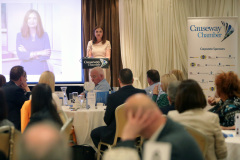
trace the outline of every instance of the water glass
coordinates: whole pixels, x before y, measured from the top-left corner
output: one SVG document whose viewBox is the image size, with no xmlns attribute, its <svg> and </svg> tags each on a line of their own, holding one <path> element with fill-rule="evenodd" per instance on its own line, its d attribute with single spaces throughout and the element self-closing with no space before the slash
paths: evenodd
<svg viewBox="0 0 240 160">
<path fill-rule="evenodd" d="M 84 95 L 80 95 L 79 94 L 78 99 L 80 103 L 80 107 L 83 108 L 84 108 L 84 103 L 83 105 L 84 101 L 84 98 L 85 100 Z"/>
<path fill-rule="evenodd" d="M 73 96 L 73 98 L 75 101 L 76 103 L 78 96 L 78 92 L 72 92 Z"/>
<path fill-rule="evenodd" d="M 119 89 L 119 87 L 112 87 L 114 92 L 118 91 Z"/>
<path fill-rule="evenodd" d="M 69 93 L 69 105 L 73 105 L 74 102 L 73 95 L 72 93 Z"/>
</svg>

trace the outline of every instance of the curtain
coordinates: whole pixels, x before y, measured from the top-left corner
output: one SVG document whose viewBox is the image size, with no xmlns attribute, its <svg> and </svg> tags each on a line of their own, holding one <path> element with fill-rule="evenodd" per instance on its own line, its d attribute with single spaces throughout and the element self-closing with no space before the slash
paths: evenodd
<svg viewBox="0 0 240 160">
<path fill-rule="evenodd" d="M 120 0 L 119 5 L 120 11 L 119 9 L 120 30 L 121 36 L 120 34 L 121 49 L 123 68 L 128 68 L 132 70 L 134 77 L 134 86 L 139 87 L 137 88 L 142 88 L 142 85 L 143 79 L 146 79 L 146 65 L 147 60 L 146 45 L 146 34 L 145 36 L 146 26 L 144 20 L 144 13 L 142 12 L 143 6 L 143 2 L 140 0 L 129 0 L 131 1 Z"/>
<path fill-rule="evenodd" d="M 110 41 L 112 49 L 111 50 L 111 59 L 110 63 L 111 73 L 111 86 L 119 86 L 118 81 L 118 77 L 120 69 L 122 69 L 121 55 L 120 50 L 120 44 L 119 23 L 119 6 L 118 8 L 119 3 L 118 0 L 82 0 L 82 37 L 83 55 L 85 58 L 87 50 L 86 52 L 86 50 L 88 41 L 92 39 L 93 31 L 94 27 L 98 25 L 103 27 L 106 38 Z M 85 81 L 88 81 L 89 76 L 88 70 L 85 70 L 84 74 L 85 78 Z"/>
<path fill-rule="evenodd" d="M 187 76 L 188 64 L 187 60 L 188 55 L 187 46 L 187 17 L 216 17 L 239 16 L 238 10 L 239 8 L 239 4 L 238 0 L 127 0 L 119 0 L 119 11 L 120 17 L 119 21 L 120 25 L 120 33 L 121 51 L 123 67 L 127 67 L 132 69 L 134 76 L 138 80 L 133 86 L 140 88 L 144 88 L 147 86 L 146 71 L 150 69 L 157 69 L 161 75 L 168 73 L 173 69 L 181 69 Z"/>
</svg>

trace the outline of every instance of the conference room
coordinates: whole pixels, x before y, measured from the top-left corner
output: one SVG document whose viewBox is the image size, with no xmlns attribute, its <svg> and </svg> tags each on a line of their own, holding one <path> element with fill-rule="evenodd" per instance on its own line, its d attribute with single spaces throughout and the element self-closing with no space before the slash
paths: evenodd
<svg viewBox="0 0 240 160">
<path fill-rule="evenodd" d="M 239 11 L 240 4 L 238 0 L 225 0 L 221 1 L 209 0 L 133 0 L 129 1 L 119 0 L 34 0 L 1 0 L 1 48 L 0 74 L 4 75 L 7 84 L 11 81 L 10 73 L 12 68 L 19 65 L 24 67 L 26 82 L 29 89 L 24 88 L 25 95 L 31 92 L 32 96 L 27 99 L 31 109 L 34 87 L 40 84 L 41 76 L 46 70 L 54 74 L 54 90 L 48 82 L 42 82 L 50 86 L 52 95 L 57 107 L 57 111 L 62 121 L 61 132 L 66 132 L 68 136 L 62 139 L 71 139 L 71 148 L 74 152 L 72 159 L 77 159 L 76 156 L 87 155 L 79 152 L 85 149 L 90 149 L 93 159 L 106 159 L 114 152 L 114 159 L 121 159 L 121 153 L 120 146 L 132 149 L 127 158 L 133 153 L 137 159 L 147 159 L 156 153 L 152 152 L 156 147 L 159 153 L 167 153 L 159 155 L 162 159 L 182 159 L 178 157 L 173 157 L 175 147 L 170 140 L 171 147 L 161 144 L 164 140 L 151 144 L 146 144 L 147 148 L 142 148 L 148 138 L 140 134 L 140 142 L 134 147 L 126 146 L 123 140 L 118 140 L 113 146 L 115 134 L 108 136 L 108 131 L 99 131 L 101 127 L 107 127 L 114 125 L 114 134 L 118 126 L 116 110 L 112 111 L 114 124 L 107 121 L 111 106 L 117 107 L 125 103 L 127 99 L 133 95 L 131 91 L 121 92 L 127 87 L 132 86 L 138 94 L 144 92 L 163 113 L 166 120 L 173 119 L 173 123 L 179 123 L 165 113 L 162 104 L 166 102 L 168 106 L 176 107 L 170 103 L 169 96 L 172 79 L 173 70 L 177 70 L 182 73 L 185 81 L 191 79 L 197 82 L 203 92 L 207 105 L 202 109 L 204 113 L 210 110 L 221 120 L 221 114 L 213 109 L 217 104 L 225 102 L 219 94 L 220 90 L 217 86 L 216 77 L 222 73 L 226 73 L 223 84 L 227 84 L 227 76 L 232 72 L 239 77 L 238 37 Z M 234 124 L 225 126 L 219 123 L 227 153 L 219 157 L 216 151 L 215 159 L 238 159 L 239 155 L 237 151 L 240 147 L 240 142 L 238 138 L 238 121 L 235 117 L 239 109 L 232 111 L 230 116 Z M 16 159 L 17 145 L 10 145 L 3 150 L 7 158 Z M 121 117 L 125 119 L 124 126 L 128 127 L 131 119 L 129 101 L 126 105 Z M 147 73 L 151 70 L 156 70 L 159 75 L 157 88 L 153 85 L 151 78 Z M 208 159 L 208 147 L 203 148 L 198 146 L 202 155 L 197 158 Z M 25 131 L 18 130 L 15 126 L 14 130 L 21 138 L 25 136 Z M 112 148 L 112 153 L 105 150 L 101 153 L 102 147 Z M 19 119 L 24 101 L 17 112 Z M 103 82 L 108 85 L 103 89 L 99 87 Z M 32 112 L 28 110 L 28 118 L 30 121 Z M 139 152 L 145 156 L 139 157 L 135 155 Z M 15 125 L 13 120 L 7 116 L 6 118 Z M 200 144 L 193 135 L 194 143 Z M 11 108 L 7 107 L 8 114 L 11 114 Z M 146 110 L 146 116 L 153 113 Z M 202 134 L 208 139 L 205 130 Z M 103 136 L 95 133 L 104 132 Z M 71 98 L 74 92 L 78 95 Z M 6 96 L 7 105 L 9 105 L 7 94 Z M 226 126 L 234 126 L 226 130 Z M 103 146 L 104 142 L 111 145 Z M 102 67 L 108 62 L 108 67 Z M 83 64 L 89 63 L 88 68 Z M 60 87 L 67 87 L 64 91 Z M 153 119 L 159 116 L 154 114 Z M 87 85 L 92 85 L 90 90 Z M 95 139 L 100 136 L 100 141 Z M 21 142 L 16 139 L 16 144 Z M 50 77 L 45 78 L 50 81 Z M 198 128 L 192 128 L 198 131 Z M 143 96 L 142 100 L 147 97 Z"/>
</svg>

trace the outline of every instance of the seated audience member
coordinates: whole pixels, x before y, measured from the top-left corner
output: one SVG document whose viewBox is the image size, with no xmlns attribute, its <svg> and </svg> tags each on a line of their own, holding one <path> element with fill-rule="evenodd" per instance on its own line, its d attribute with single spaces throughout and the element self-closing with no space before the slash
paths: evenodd
<svg viewBox="0 0 240 160">
<path fill-rule="evenodd" d="M 170 83 L 167 90 L 168 95 L 167 97 L 169 101 L 169 105 L 165 107 L 162 107 L 161 110 L 163 114 L 167 115 L 169 111 L 174 110 L 175 110 L 175 100 L 177 89 L 180 84 L 180 81 L 174 81 Z"/>
<path fill-rule="evenodd" d="M 118 156 L 118 147 L 123 148 L 134 148 L 135 143 L 134 141 L 136 136 L 140 135 L 148 141 L 163 142 L 171 144 L 171 160 L 203 160 L 202 154 L 196 142 L 195 141 L 184 128 L 183 126 L 173 121 L 165 116 L 163 116 L 157 105 L 149 99 L 146 95 L 140 94 L 136 94 L 127 99 L 125 107 L 126 107 L 126 111 L 127 121 L 123 130 L 121 142 L 113 149 L 107 152 L 115 152 L 117 158 Z M 125 155 L 126 156 L 121 159 L 128 160 L 128 155 L 132 152 L 137 152 L 137 150 L 126 150 Z M 108 153 L 106 152 L 104 156 L 107 160 Z"/>
<path fill-rule="evenodd" d="M 160 96 L 158 100 L 157 98 L 159 93 L 159 89 L 157 88 L 160 86 L 157 85 L 154 87 L 152 100 L 157 103 L 160 109 L 169 105 L 169 102 L 167 98 L 167 89 L 170 82 L 177 81 L 176 77 L 172 74 L 166 74 L 162 76 L 161 77 L 161 87 L 163 92 Z"/>
<path fill-rule="evenodd" d="M 219 124 L 219 119 L 217 115 L 203 109 L 206 107 L 206 100 L 203 92 L 201 88 L 198 83 L 194 80 L 184 80 L 180 85 L 177 92 L 175 103 L 175 107 L 177 111 L 170 111 L 168 114 L 169 117 L 178 122 L 184 125 L 189 126 L 197 130 L 207 136 L 208 140 L 208 146 L 207 153 L 205 157 L 206 160 L 211 160 L 222 159 L 226 158 L 227 154 L 227 149 L 225 144 L 225 140 L 221 131 L 221 128 Z"/>
<path fill-rule="evenodd" d="M 62 104 L 62 103 L 59 98 L 55 92 L 55 77 L 53 73 L 54 72 L 48 71 L 46 71 L 41 74 L 41 75 L 38 83 L 41 84 L 41 83 L 48 84 L 50 87 L 52 91 L 52 97 L 55 104 L 56 102 L 57 108 L 57 109 L 61 109 L 60 108 Z"/>
<path fill-rule="evenodd" d="M 0 87 L 1 87 L 6 83 L 6 79 L 4 75 L 0 74 Z"/>
<path fill-rule="evenodd" d="M 31 109 L 31 116 L 28 126 L 40 121 L 47 120 L 48 120 L 52 121 L 56 123 L 60 126 L 64 125 L 63 124 L 59 116 L 57 111 L 57 107 L 55 103 L 53 103 L 52 95 L 52 91 L 49 85 L 45 84 L 41 83 L 43 84 L 39 84 L 34 87 L 32 92 Z"/>
<path fill-rule="evenodd" d="M 146 92 L 149 97 L 152 98 L 153 94 L 153 90 L 156 85 L 160 86 L 161 82 L 160 84 L 160 76 L 158 71 L 153 69 L 149 70 L 147 72 L 147 79 L 148 83 L 150 86 L 146 88 L 145 89 Z M 162 90 L 160 87 L 160 95 Z"/>
<path fill-rule="evenodd" d="M 91 137 L 94 144 L 97 147 L 100 141 L 112 144 L 114 139 L 116 127 L 115 113 L 115 109 L 120 105 L 124 103 L 127 98 L 134 94 L 139 93 L 147 93 L 143 90 L 135 88 L 132 86 L 133 82 L 133 75 L 131 70 L 127 68 L 125 68 L 120 71 L 118 80 L 120 85 L 120 89 L 114 93 L 108 96 L 107 105 L 106 111 L 104 117 L 104 121 L 106 124 L 106 126 L 99 127 L 94 129 L 91 133 Z"/>
<path fill-rule="evenodd" d="M 98 67 L 96 67 L 92 69 L 90 73 L 91 79 L 93 83 L 94 81 L 95 86 L 94 90 L 108 91 L 111 90 L 110 86 L 106 80 L 104 76 L 104 72 L 102 68 Z"/>
<path fill-rule="evenodd" d="M 6 125 L 10 126 L 14 126 L 14 124 L 7 119 L 7 108 L 6 99 L 4 93 L 2 89 L 0 89 L 0 127 L 2 126 L 6 126 Z"/>
<path fill-rule="evenodd" d="M 48 121 L 42 121 L 44 122 L 37 123 L 27 128 L 22 137 L 18 145 L 17 155 L 19 160 L 71 160 L 71 158 L 70 149 L 66 140 L 63 136 L 59 131 L 58 127 L 53 123 Z"/>
<path fill-rule="evenodd" d="M 235 129 L 234 119 L 235 115 L 235 113 L 240 113 L 240 82 L 237 75 L 233 72 L 228 72 L 226 73 L 224 72 L 218 75 L 217 75 L 215 79 L 216 91 L 219 97 L 220 97 L 220 101 L 216 104 L 217 105 L 208 111 L 218 114 L 220 120 L 220 124 L 222 129 Z"/>
<path fill-rule="evenodd" d="M 181 70 L 173 69 L 171 72 L 172 75 L 173 73 L 176 77 L 178 81 L 182 81 L 186 79 L 182 71 Z"/>
<path fill-rule="evenodd" d="M 9 120 L 14 123 L 16 129 L 21 130 L 21 123 L 20 114 L 20 110 L 25 101 L 29 99 L 30 93 L 31 95 L 30 90 L 26 83 L 27 79 L 27 75 L 22 66 L 13 66 L 15 67 L 11 68 L 10 75 L 10 81 L 3 86 L 2 88 L 5 94 L 6 98 L 7 105 L 8 109 L 8 120 Z"/>
<path fill-rule="evenodd" d="M 57 105 L 57 109 L 60 110 L 61 104 L 60 100 L 56 94 L 54 93 L 55 91 L 55 77 L 53 73 L 49 71 L 46 71 L 42 73 L 39 80 L 39 84 L 44 83 L 49 85 L 52 91 L 53 103 L 56 103 Z M 29 100 L 27 102 L 26 100 L 21 109 L 21 132 L 23 133 L 30 119 L 31 115 L 31 100 Z M 31 97 L 29 98 L 31 99 Z"/>
</svg>

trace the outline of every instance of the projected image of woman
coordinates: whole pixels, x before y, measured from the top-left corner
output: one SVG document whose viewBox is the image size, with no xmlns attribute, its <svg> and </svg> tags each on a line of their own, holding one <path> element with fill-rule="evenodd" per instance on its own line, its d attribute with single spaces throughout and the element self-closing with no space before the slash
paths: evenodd
<svg viewBox="0 0 240 160">
<path fill-rule="evenodd" d="M 26 14 L 24 18 L 23 25 L 22 24 L 21 32 L 17 34 L 16 46 L 17 54 L 20 60 L 21 60 L 21 64 L 24 68 L 26 71 L 28 75 L 39 75 L 43 72 L 47 70 L 49 70 L 47 62 L 51 55 L 50 44 L 48 34 L 44 31 L 39 13 L 35 10 L 29 10 Z"/>
<path fill-rule="evenodd" d="M 88 42 L 87 49 L 87 57 L 100 58 L 108 58 L 110 61 L 111 55 L 111 45 L 109 41 L 105 39 L 103 28 L 99 26 L 96 26 L 93 31 L 93 36 L 92 40 Z M 108 70 L 104 70 L 105 77 L 108 82 L 110 81 L 110 69 L 106 69 Z"/>
</svg>

